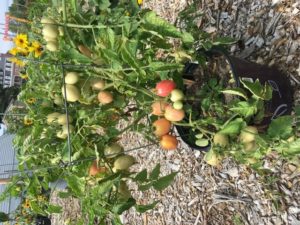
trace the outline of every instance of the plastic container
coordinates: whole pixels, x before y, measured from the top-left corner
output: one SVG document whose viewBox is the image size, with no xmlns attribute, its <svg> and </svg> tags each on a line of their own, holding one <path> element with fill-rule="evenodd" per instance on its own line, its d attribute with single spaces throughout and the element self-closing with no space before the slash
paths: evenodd
<svg viewBox="0 0 300 225">
<path fill-rule="evenodd" d="M 245 80 L 251 81 L 253 82 L 258 79 L 262 84 L 266 83 L 270 85 L 273 89 L 272 100 L 265 102 L 265 118 L 258 124 L 254 124 L 261 130 L 266 129 L 273 119 L 283 115 L 287 115 L 291 113 L 293 106 L 293 91 L 289 80 L 286 75 L 281 72 L 275 68 L 257 64 L 232 56 L 230 56 L 221 51 L 214 51 L 208 52 L 207 56 L 208 55 L 223 55 L 227 60 L 229 64 L 237 86 L 238 88 L 240 85 L 240 79 Z M 192 137 L 189 137 L 189 128 L 184 127 L 176 126 L 176 128 L 183 141 L 191 147 L 191 148 L 203 151 L 208 151 L 210 148 L 210 146 L 202 147 L 195 145 L 195 142 Z M 198 68 L 198 64 L 190 63 L 185 66 L 183 73 L 183 77 L 189 79 L 193 80 L 193 71 Z"/>
</svg>

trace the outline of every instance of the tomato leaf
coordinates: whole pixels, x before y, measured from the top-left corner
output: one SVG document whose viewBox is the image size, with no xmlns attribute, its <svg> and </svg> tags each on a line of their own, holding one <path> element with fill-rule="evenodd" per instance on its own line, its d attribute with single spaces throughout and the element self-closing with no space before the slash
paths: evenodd
<svg viewBox="0 0 300 225">
<path fill-rule="evenodd" d="M 150 178 L 151 180 L 155 180 L 159 177 L 160 171 L 160 164 L 157 164 L 150 174 Z"/>
<path fill-rule="evenodd" d="M 135 205 L 135 208 L 137 212 L 142 213 L 143 213 L 154 208 L 157 204 L 158 203 L 160 202 L 158 201 L 154 201 L 153 203 L 145 205 Z"/>
<path fill-rule="evenodd" d="M 68 187 L 72 190 L 74 194 L 78 196 L 82 196 L 84 194 L 85 184 L 84 180 L 72 174 L 70 174 L 64 178 L 67 182 L 68 183 Z"/>
<path fill-rule="evenodd" d="M 243 80 L 242 79 L 240 80 L 246 89 L 247 89 L 257 98 L 265 100 L 270 100 L 272 97 L 272 87 L 266 84 L 264 86 L 260 83 L 258 79 L 253 83 L 249 81 Z"/>
<path fill-rule="evenodd" d="M 250 103 L 246 101 L 241 101 L 239 102 L 238 102 L 232 107 L 229 109 L 232 111 L 239 114 L 240 115 L 247 118 L 248 117 L 253 116 L 257 111 L 257 107 L 253 104 Z"/>
<path fill-rule="evenodd" d="M 125 211 L 129 209 L 136 204 L 136 200 L 132 198 L 129 198 L 127 201 L 127 202 L 122 203 L 118 204 L 113 207 L 112 211 L 120 215 L 121 214 Z"/>
<path fill-rule="evenodd" d="M 145 169 L 143 170 L 137 174 L 134 178 L 135 181 L 140 182 L 145 182 L 147 179 L 147 170 Z"/>
<path fill-rule="evenodd" d="M 154 189 L 157 190 L 161 191 L 162 190 L 166 188 L 173 182 L 175 177 L 177 174 L 177 172 L 172 172 L 171 174 L 164 176 L 160 178 L 156 181 L 153 184 Z"/>
<path fill-rule="evenodd" d="M 224 126 L 223 129 L 220 130 L 220 133 L 230 135 L 234 135 L 239 133 L 242 128 L 245 124 L 244 120 L 240 118 L 239 118 L 235 119 L 236 120 L 231 121 Z"/>
<path fill-rule="evenodd" d="M 48 204 L 47 211 L 49 214 L 56 213 L 61 213 L 62 209 L 62 207 L 61 206 L 53 205 L 50 204 L 49 206 Z"/>
<path fill-rule="evenodd" d="M 283 116 L 279 117 L 274 120 L 272 120 L 271 124 L 270 124 L 268 129 L 267 132 L 270 138 L 281 138 L 285 139 L 289 137 L 291 134 L 293 130 L 292 128 L 292 124 L 293 120 L 291 116 L 287 115 L 288 116 Z"/>
<path fill-rule="evenodd" d="M 246 92 L 245 93 L 244 89 L 240 88 L 230 88 L 232 89 L 228 89 L 221 91 L 222 93 L 227 94 L 236 95 L 242 97 L 246 100 L 248 99 Z"/>
</svg>

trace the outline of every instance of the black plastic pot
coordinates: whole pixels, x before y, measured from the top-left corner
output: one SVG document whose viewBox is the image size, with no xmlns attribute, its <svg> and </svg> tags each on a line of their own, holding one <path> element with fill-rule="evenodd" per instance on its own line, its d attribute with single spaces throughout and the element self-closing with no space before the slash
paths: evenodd
<svg viewBox="0 0 300 225">
<path fill-rule="evenodd" d="M 286 75 L 281 72 L 275 68 L 257 64 L 232 56 L 230 56 L 223 52 L 218 50 L 215 50 L 208 53 L 207 55 L 223 55 L 228 61 L 232 71 L 237 87 L 241 86 L 240 85 L 240 79 L 245 79 L 249 81 L 254 81 L 258 79 L 262 84 L 267 83 L 272 87 L 273 91 L 272 99 L 265 104 L 265 116 L 261 123 L 255 125 L 262 129 L 266 129 L 273 119 L 283 115 L 287 115 L 291 113 L 293 105 L 293 91 L 289 80 Z M 210 150 L 210 146 L 202 147 L 195 145 L 195 140 L 189 136 L 190 129 L 185 127 L 176 126 L 176 128 L 183 141 L 187 144 L 192 148 L 197 150 L 206 151 Z M 200 65 L 192 63 L 190 63 L 185 66 L 183 73 L 183 77 L 189 79 L 193 79 L 193 71 Z"/>
<path fill-rule="evenodd" d="M 35 224 L 38 225 L 51 225 L 51 221 L 50 218 L 46 217 L 47 216 L 38 215 L 35 220 Z"/>
</svg>

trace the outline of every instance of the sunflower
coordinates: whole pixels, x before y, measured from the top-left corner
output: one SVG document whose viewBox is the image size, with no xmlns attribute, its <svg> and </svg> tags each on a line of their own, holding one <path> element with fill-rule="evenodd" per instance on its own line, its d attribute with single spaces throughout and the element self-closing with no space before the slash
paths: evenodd
<svg viewBox="0 0 300 225">
<path fill-rule="evenodd" d="M 36 98 L 29 98 L 28 100 L 27 98 L 27 103 L 32 104 L 36 102 Z"/>
<path fill-rule="evenodd" d="M 29 51 L 32 52 L 34 52 L 34 57 L 37 58 L 41 56 L 43 48 L 42 47 L 40 43 L 36 41 L 33 41 L 31 44 L 30 48 L 29 46 Z"/>
<path fill-rule="evenodd" d="M 30 200 L 28 199 L 26 199 L 23 205 L 25 209 L 26 208 L 29 208 L 30 206 Z M 30 119 L 28 120 L 31 120 L 31 124 L 32 124 L 32 120 Z M 26 118 L 25 117 L 25 119 L 26 119 Z M 28 119 L 28 118 L 27 117 L 27 119 Z"/>
<path fill-rule="evenodd" d="M 138 5 L 142 5 L 143 4 L 143 0 L 137 0 Z"/>
<path fill-rule="evenodd" d="M 28 118 L 25 117 L 24 120 L 24 124 L 28 126 L 31 125 L 32 125 L 33 121 L 32 119 Z M 29 207 L 26 208 L 30 207 L 30 202 L 26 202 L 25 205 Z"/>
<path fill-rule="evenodd" d="M 28 38 L 26 34 L 19 34 L 13 39 L 15 44 L 17 45 L 15 46 L 25 49 L 28 45 Z"/>
<path fill-rule="evenodd" d="M 15 47 L 9 50 L 9 52 L 10 54 L 16 56 L 18 53 L 19 52 L 17 47 Z"/>
<path fill-rule="evenodd" d="M 19 66 L 22 67 L 26 66 L 25 65 L 25 61 L 24 63 L 23 61 L 16 58 L 9 58 L 8 60 L 13 63 L 14 63 Z"/>
<path fill-rule="evenodd" d="M 21 74 L 19 75 L 22 79 L 26 79 L 25 80 L 29 78 L 28 74 L 19 73 Z"/>
</svg>

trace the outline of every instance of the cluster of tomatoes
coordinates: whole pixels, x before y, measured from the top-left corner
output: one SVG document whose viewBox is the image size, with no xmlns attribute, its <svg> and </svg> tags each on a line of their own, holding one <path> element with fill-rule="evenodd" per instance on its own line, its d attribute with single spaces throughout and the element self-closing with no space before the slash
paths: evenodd
<svg viewBox="0 0 300 225">
<path fill-rule="evenodd" d="M 184 95 L 182 91 L 178 89 L 176 89 L 176 85 L 174 81 L 170 80 L 163 80 L 156 84 L 155 92 L 157 96 L 161 97 L 152 104 L 152 115 L 155 115 L 159 117 L 156 121 L 153 122 L 154 129 L 154 133 L 160 140 L 160 144 L 162 149 L 167 150 L 173 150 L 177 148 L 178 142 L 174 135 L 170 134 L 172 123 L 181 121 L 185 117 L 185 113 L 183 109 L 183 103 Z"/>
</svg>

